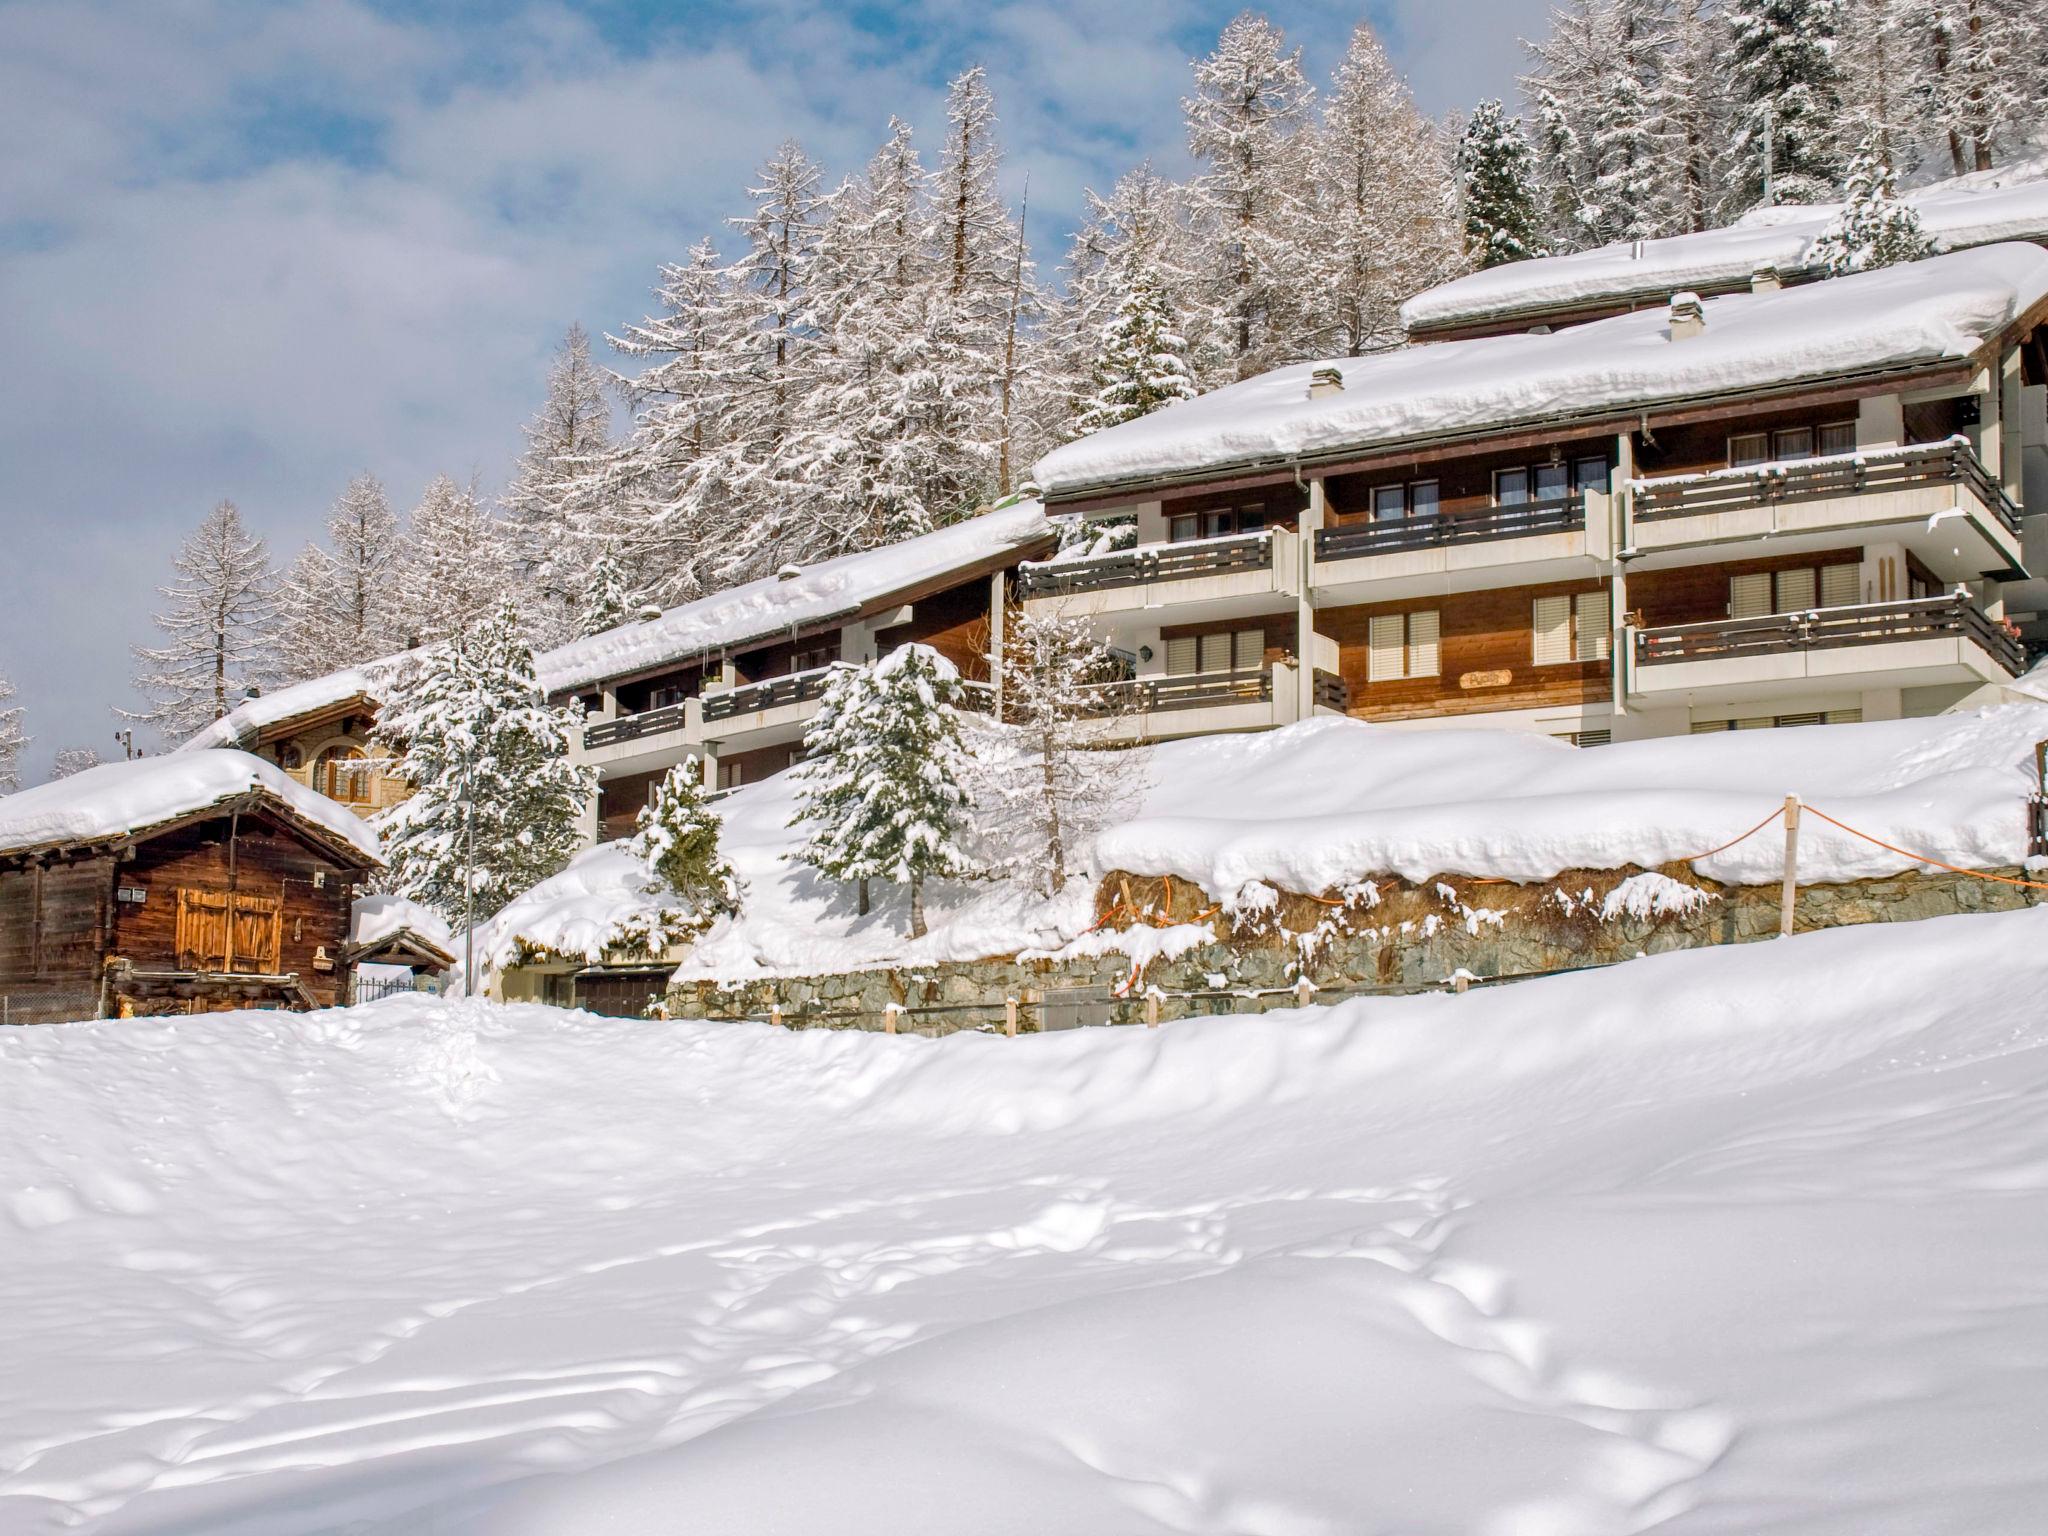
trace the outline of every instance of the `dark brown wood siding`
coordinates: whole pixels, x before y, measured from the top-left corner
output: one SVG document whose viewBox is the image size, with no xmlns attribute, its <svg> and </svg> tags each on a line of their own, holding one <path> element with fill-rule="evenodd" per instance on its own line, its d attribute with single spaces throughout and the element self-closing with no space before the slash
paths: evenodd
<svg viewBox="0 0 2048 1536">
<path fill-rule="evenodd" d="M 1332 527 L 1369 519 L 1375 487 L 1401 485 L 1418 480 L 1438 481 L 1441 516 L 1449 517 L 1492 510 L 1495 471 L 1559 461 L 1568 468 L 1578 459 L 1603 455 L 1611 464 L 1617 440 L 1611 433 L 1559 439 L 1553 443 L 1474 453 L 1468 457 L 1406 463 L 1390 463 L 1374 470 L 1331 477 L 1325 485 Z"/>
<path fill-rule="evenodd" d="M 1861 561 L 1861 548 L 1853 547 L 1815 553 L 1758 558 L 1672 570 L 1632 572 L 1628 579 L 1628 599 L 1632 611 L 1641 615 L 1641 623 L 1648 628 L 1729 618 L 1731 576 Z"/>
<path fill-rule="evenodd" d="M 910 622 L 875 632 L 878 653 L 886 653 L 908 643 L 926 644 L 951 661 L 965 679 L 988 681 L 987 654 L 991 582 L 986 576 L 916 600 Z"/>
<path fill-rule="evenodd" d="M 52 1018 L 90 1016 L 90 1008 L 80 1009 L 75 1000 L 95 991 L 99 983 L 104 944 L 113 898 L 113 860 L 107 856 L 48 865 L 0 870 L 0 993 L 10 997 L 9 1018 L 41 1021 L 38 999 L 53 1000 Z"/>
<path fill-rule="evenodd" d="M 599 790 L 600 841 L 613 841 L 632 835 L 636 829 L 638 815 L 650 802 L 654 786 L 666 777 L 669 769 L 658 769 L 646 772 L 619 776 L 604 780 Z"/>
</svg>

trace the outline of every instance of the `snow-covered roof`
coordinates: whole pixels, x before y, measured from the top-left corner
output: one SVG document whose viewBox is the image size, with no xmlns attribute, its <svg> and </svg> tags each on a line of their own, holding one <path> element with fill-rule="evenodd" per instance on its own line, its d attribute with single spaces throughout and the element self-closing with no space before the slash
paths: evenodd
<svg viewBox="0 0 2048 1536">
<path fill-rule="evenodd" d="M 317 715 L 360 698 L 374 702 L 379 699 L 382 680 L 399 658 L 395 657 L 342 670 L 247 699 L 228 714 L 208 725 L 176 749 L 180 752 L 246 746 L 255 743 L 265 731 L 297 719 Z"/>
<path fill-rule="evenodd" d="M 1025 500 L 897 544 L 823 561 L 788 576 L 769 576 L 675 607 L 652 619 L 626 625 L 550 650 L 536 659 L 542 685 L 551 693 L 682 661 L 854 615 L 874 602 L 1029 548 L 1051 537 L 1052 528 L 1039 501 Z"/>
<path fill-rule="evenodd" d="M 350 948 L 363 948 L 382 944 L 408 934 L 431 945 L 445 956 L 453 956 L 455 942 L 451 927 L 440 914 L 412 899 L 396 894 L 383 893 L 363 896 L 352 904 L 349 940 Z"/>
<path fill-rule="evenodd" d="M 1676 289 L 1723 289 L 1744 284 L 1760 266 L 1789 275 L 1809 267 L 1808 251 L 1840 204 L 1782 206 L 1760 210 L 1726 228 L 1639 242 L 1623 242 L 1579 253 L 1517 262 L 1467 275 L 1414 296 L 1401 307 L 1402 322 L 1411 333 L 1539 316 L 1583 307 L 1663 301 Z M 2048 180 L 1987 180 L 1980 176 L 1906 195 L 1939 253 L 2016 240 L 2048 241 Z M 2038 179 L 2048 166 L 2038 163 L 2029 168 Z"/>
<path fill-rule="evenodd" d="M 1909 370 L 1967 357 L 2048 294 L 2048 250 L 2014 242 L 1772 292 L 1707 299 L 1704 332 L 1674 341 L 1663 307 L 1541 334 L 1520 333 L 1416 346 L 1380 354 L 1290 365 L 1063 445 L 1039 461 L 1034 474 L 1048 497 L 1071 496 L 1136 481 L 1234 470 L 1277 469 L 1300 461 L 1379 451 L 1426 440 Z M 1325 366 L 1341 372 L 1343 389 L 1310 399 L 1311 376 Z"/>
<path fill-rule="evenodd" d="M 116 841 L 183 820 L 253 793 L 265 795 L 286 817 L 330 843 L 356 851 L 366 865 L 382 864 L 377 836 L 365 822 L 335 802 L 294 781 L 275 766 L 235 749 L 149 757 L 105 764 L 0 799 L 0 855 Z"/>
</svg>

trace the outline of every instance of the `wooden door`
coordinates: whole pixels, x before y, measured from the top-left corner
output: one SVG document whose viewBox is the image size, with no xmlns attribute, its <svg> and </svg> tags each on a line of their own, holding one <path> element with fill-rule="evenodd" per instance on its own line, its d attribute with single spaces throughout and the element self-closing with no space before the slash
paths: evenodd
<svg viewBox="0 0 2048 1536">
<path fill-rule="evenodd" d="M 281 953 L 282 902 L 280 897 L 242 894 L 234 895 L 231 936 L 228 893 L 181 887 L 177 893 L 176 953 L 178 969 L 190 971 L 277 974 Z"/>
</svg>

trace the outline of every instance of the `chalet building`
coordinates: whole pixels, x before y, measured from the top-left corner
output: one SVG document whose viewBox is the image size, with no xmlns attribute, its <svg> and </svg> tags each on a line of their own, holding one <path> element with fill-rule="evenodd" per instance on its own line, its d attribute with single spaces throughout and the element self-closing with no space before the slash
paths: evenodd
<svg viewBox="0 0 2048 1536">
<path fill-rule="evenodd" d="M 252 697 L 181 745 L 180 752 L 226 748 L 247 752 L 277 766 L 296 781 L 365 818 L 404 801 L 412 787 L 392 769 L 390 749 L 370 738 L 378 713 L 380 690 L 392 661 L 349 669 Z"/>
<path fill-rule="evenodd" d="M 9 1022 L 25 1023 L 238 1007 L 324 1008 L 346 999 L 351 902 L 357 886 L 381 863 L 375 838 L 359 819 L 261 760 L 231 750 L 113 762 L 0 800 L 0 1003 Z"/>
<path fill-rule="evenodd" d="M 661 777 L 691 756 L 701 761 L 707 787 L 727 790 L 789 767 L 835 667 L 871 661 L 907 643 L 925 643 L 949 658 L 968 682 L 972 701 L 992 701 L 998 676 L 1006 576 L 1021 560 L 1051 553 L 1056 537 L 1039 504 L 1027 501 L 983 512 L 958 524 L 895 545 L 780 572 L 546 653 L 536 663 L 553 701 L 582 707 L 586 721 L 573 750 L 598 770 L 602 787 L 586 829 L 598 841 L 626 835 Z"/>
<path fill-rule="evenodd" d="M 1669 293 L 1661 306 L 1558 329 L 1429 343 L 1386 354 L 1287 367 L 1057 448 L 1036 467 L 1048 513 L 1135 522 L 1135 548 L 1022 565 L 1016 583 L 1024 601 L 1091 615 L 1114 646 L 1136 657 L 1143 737 L 1265 727 L 1322 714 L 1401 724 L 1471 724 L 1534 730 L 1583 742 L 1757 725 L 1931 714 L 2024 668 L 2016 621 L 2047 605 L 2029 574 L 2048 567 L 2024 507 L 2048 508 L 2048 251 L 2000 243 L 1864 275 L 1710 297 Z"/>
</svg>

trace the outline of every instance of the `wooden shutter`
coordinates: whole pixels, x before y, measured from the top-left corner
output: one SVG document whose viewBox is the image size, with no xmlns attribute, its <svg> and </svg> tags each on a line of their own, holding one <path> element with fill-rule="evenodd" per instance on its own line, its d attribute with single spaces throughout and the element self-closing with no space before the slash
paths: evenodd
<svg viewBox="0 0 2048 1536">
<path fill-rule="evenodd" d="M 1197 638 L 1190 636 L 1184 636 L 1165 640 L 1165 672 L 1176 675 L 1192 674 L 1198 670 L 1199 655 Z"/>
<path fill-rule="evenodd" d="M 282 902 L 280 897 L 239 894 L 233 900 L 232 947 L 230 940 L 229 899 L 227 893 L 181 887 L 177 892 L 175 947 L 177 969 L 190 971 L 277 974 L 281 958 Z"/>
<path fill-rule="evenodd" d="M 1772 582 L 1769 573 L 1752 573 L 1730 577 L 1729 616 L 1735 620 L 1765 616 L 1772 612 Z"/>
<path fill-rule="evenodd" d="M 225 894 L 181 887 L 176 893 L 177 905 L 175 944 L 177 969 L 191 971 L 217 971 L 224 967 L 227 948 L 227 899 Z"/>
<path fill-rule="evenodd" d="M 1583 662 L 1607 659 L 1611 651 L 1610 612 L 1609 595 L 1604 592 L 1581 594 L 1575 601 L 1576 619 L 1577 659 Z"/>
<path fill-rule="evenodd" d="M 1565 663 L 1571 661 L 1573 606 L 1570 597 L 1556 596 L 1535 599 L 1533 607 L 1533 662 L 1540 665 Z"/>
<path fill-rule="evenodd" d="M 1384 614 L 1371 616 L 1368 626 L 1368 682 L 1375 682 L 1400 679 L 1405 675 L 1405 616 L 1398 614 Z"/>
<path fill-rule="evenodd" d="M 1801 612 L 1819 606 L 1816 573 L 1813 568 L 1798 568 L 1776 572 L 1777 613 Z"/>
<path fill-rule="evenodd" d="M 1237 631 L 1233 638 L 1232 670 L 1243 673 L 1258 673 L 1263 666 L 1265 646 L 1264 630 L 1259 629 Z"/>
<path fill-rule="evenodd" d="M 1406 675 L 1412 677 L 1437 676 L 1440 671 L 1440 615 L 1438 610 L 1419 610 L 1407 615 L 1407 642 Z"/>
<path fill-rule="evenodd" d="M 1853 563 L 1843 563 L 1822 567 L 1820 574 L 1820 604 L 1824 607 L 1837 607 L 1853 605 L 1861 601 L 1860 565 Z"/>
<path fill-rule="evenodd" d="M 278 973 L 280 964 L 282 903 L 279 897 L 239 895 L 235 899 L 235 912 L 233 968 L 237 972 L 273 975 Z"/>
</svg>

